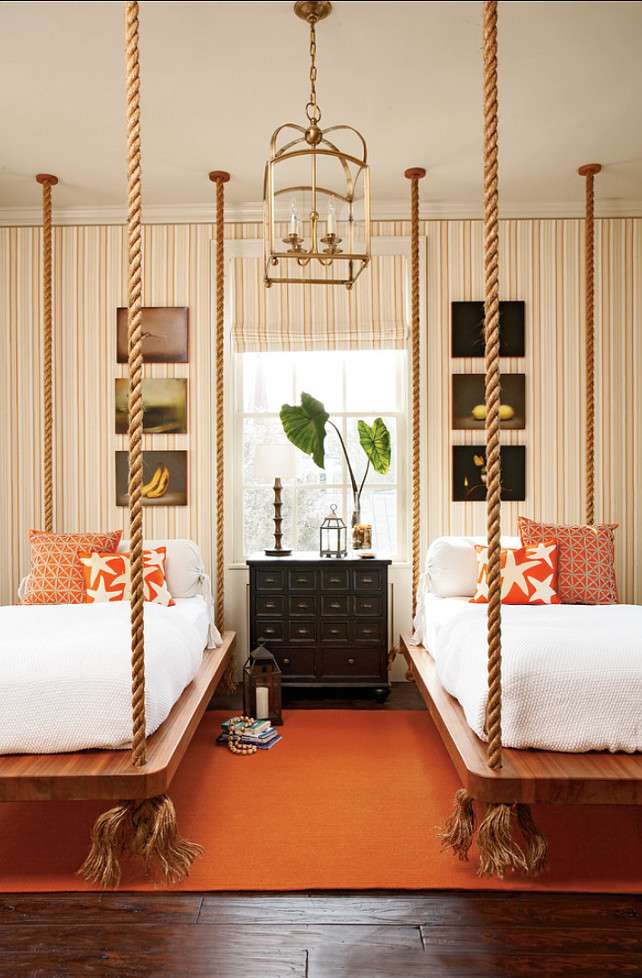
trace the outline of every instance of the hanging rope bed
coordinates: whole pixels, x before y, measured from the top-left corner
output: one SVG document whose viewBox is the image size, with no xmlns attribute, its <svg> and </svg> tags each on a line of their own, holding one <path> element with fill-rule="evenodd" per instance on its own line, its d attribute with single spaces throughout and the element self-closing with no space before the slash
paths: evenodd
<svg viewBox="0 0 642 978">
<path fill-rule="evenodd" d="M 487 804 L 476 839 L 480 858 L 479 874 L 503 874 L 508 870 L 520 870 L 529 875 L 537 875 L 546 864 L 547 842 L 534 823 L 529 806 L 534 803 L 577 804 L 642 804 L 642 754 L 595 752 L 581 754 L 532 749 L 508 749 L 502 746 L 501 703 L 501 673 L 500 414 L 498 230 L 497 80 L 497 0 L 485 0 L 484 7 L 484 243 L 485 288 L 488 595 L 487 639 L 488 651 L 488 703 L 486 717 L 488 744 L 484 744 L 469 726 L 460 703 L 442 687 L 434 661 L 425 648 L 413 645 L 410 634 L 401 635 L 401 649 L 464 787 L 457 793 L 455 809 L 441 836 L 445 848 L 451 849 L 466 860 L 476 832 L 474 800 Z M 587 521 L 594 523 L 594 440 L 593 239 L 593 176 L 601 168 L 591 163 L 578 171 L 587 177 L 586 256 Z M 513 813 L 517 818 L 525 845 L 519 845 L 513 838 Z M 412 207 L 413 239 L 417 232 L 418 208 Z M 413 534 L 414 566 L 418 559 L 418 534 Z M 414 453 L 419 451 L 418 429 L 414 428 Z"/>
<path fill-rule="evenodd" d="M 126 799 L 98 818 L 93 832 L 91 852 L 79 873 L 87 880 L 103 887 L 116 887 L 120 879 L 120 854 L 127 848 L 143 857 L 149 871 L 166 881 L 177 881 L 188 874 L 193 861 L 202 849 L 179 838 L 173 804 L 166 793 L 211 697 L 222 678 L 232 676 L 235 632 L 223 632 L 222 481 L 218 485 L 219 560 L 217 566 L 217 605 L 223 645 L 206 650 L 196 676 L 184 690 L 165 720 L 151 736 L 146 738 L 142 487 L 142 343 L 141 172 L 138 27 L 138 2 L 127 0 L 125 7 L 127 78 L 129 308 L 129 515 L 131 566 L 132 751 L 90 750 L 61 754 L 17 754 L 0 756 L 0 801 Z M 53 531 L 53 412 L 51 248 L 51 188 L 58 178 L 44 174 L 36 177 L 43 186 L 44 404 L 45 425 L 44 444 L 45 530 Z M 230 175 L 219 174 L 217 201 L 217 226 L 221 246 L 217 251 L 217 277 L 219 285 L 217 328 L 222 337 L 223 279 L 223 219 L 222 178 Z M 217 417 L 217 470 L 223 480 L 223 343 L 217 343 L 216 368 L 219 411 Z"/>
</svg>

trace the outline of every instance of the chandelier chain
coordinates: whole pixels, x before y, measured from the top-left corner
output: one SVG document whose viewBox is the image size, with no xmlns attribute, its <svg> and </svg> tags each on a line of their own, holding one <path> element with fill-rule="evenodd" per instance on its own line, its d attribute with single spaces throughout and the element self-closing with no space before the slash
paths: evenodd
<svg viewBox="0 0 642 978">
<path fill-rule="evenodd" d="M 310 73 L 310 81 L 311 85 L 310 94 L 310 99 L 306 107 L 306 113 L 310 122 L 317 125 L 321 117 L 321 112 L 317 104 L 316 93 L 316 81 L 317 77 L 316 58 L 316 31 L 315 20 L 310 21 L 310 56 L 311 60 Z"/>
</svg>

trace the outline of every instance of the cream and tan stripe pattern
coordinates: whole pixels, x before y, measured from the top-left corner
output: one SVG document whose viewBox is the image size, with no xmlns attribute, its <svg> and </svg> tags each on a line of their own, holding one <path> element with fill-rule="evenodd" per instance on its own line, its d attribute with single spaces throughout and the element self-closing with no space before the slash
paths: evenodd
<svg viewBox="0 0 642 978">
<path fill-rule="evenodd" d="M 340 349 L 403 349 L 406 343 L 407 331 L 407 312 L 405 308 L 407 260 L 403 255 L 375 256 L 368 271 L 363 273 L 351 291 L 339 286 L 273 284 L 268 290 L 263 285 L 263 259 L 248 257 L 233 259 L 231 279 L 233 310 L 232 332 L 235 349 L 240 352 Z M 326 270 L 316 268 L 313 274 L 322 276 Z"/>
<path fill-rule="evenodd" d="M 503 532 L 515 532 L 517 514 L 569 523 L 582 520 L 584 461 L 583 338 L 583 222 L 579 220 L 513 220 L 500 223 L 500 298 L 526 301 L 526 358 L 501 360 L 502 373 L 526 372 L 527 430 L 502 432 L 503 444 L 526 444 L 527 501 L 503 503 Z M 125 528 L 126 511 L 115 506 L 114 452 L 125 448 L 124 437 L 114 434 L 114 378 L 125 376 L 125 365 L 116 365 L 115 309 L 125 304 L 127 271 L 124 227 L 54 227 L 54 303 L 56 378 L 57 527 L 66 530 Z M 617 521 L 617 574 L 621 599 L 642 603 L 642 564 L 636 557 L 642 547 L 642 351 L 642 219 L 595 220 L 596 427 L 596 521 Z M 214 420 L 213 349 L 210 251 L 215 232 L 213 225 L 155 225 L 144 228 L 144 305 L 188 305 L 190 320 L 189 364 L 145 364 L 145 376 L 188 377 L 188 435 L 145 435 L 145 449 L 187 449 L 189 506 L 146 509 L 146 536 L 190 536 L 201 544 L 208 569 L 214 552 Z M 2 603 L 15 602 L 18 582 L 29 566 L 28 530 L 40 524 L 42 509 L 41 448 L 40 228 L 0 228 L 0 298 L 2 341 L 0 405 L 4 422 L 0 464 Z M 427 470 L 422 507 L 423 536 L 429 540 L 442 533 L 485 533 L 485 506 L 481 503 L 453 503 L 450 498 L 451 445 L 477 443 L 478 432 L 450 431 L 450 375 L 459 372 L 483 372 L 483 360 L 450 358 L 450 301 L 483 297 L 482 224 L 478 221 L 429 221 L 420 226 L 429 246 L 425 290 L 427 316 L 424 448 Z M 257 224 L 227 226 L 226 238 L 253 240 L 261 235 Z M 378 235 L 408 236 L 408 221 L 375 224 Z"/>
</svg>

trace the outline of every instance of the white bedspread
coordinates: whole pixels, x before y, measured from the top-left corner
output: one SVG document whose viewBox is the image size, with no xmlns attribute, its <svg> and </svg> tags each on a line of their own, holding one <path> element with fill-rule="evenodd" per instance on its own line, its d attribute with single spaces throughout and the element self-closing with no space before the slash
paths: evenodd
<svg viewBox="0 0 642 978">
<path fill-rule="evenodd" d="M 125 748 L 131 744 L 131 647 L 129 602 L 86 604 L 0 607 L 0 753 L 58 753 L 92 747 Z M 176 700 L 198 671 L 206 642 L 208 623 L 207 606 L 201 597 L 178 600 L 173 608 L 150 603 L 144 605 L 146 702 L 146 728 L 149 735 L 165 720 Z"/>
<path fill-rule="evenodd" d="M 569 752 L 582 752 L 593 749 L 642 751 L 642 607 L 630 605 L 587 606 L 565 605 L 535 607 L 502 605 L 502 741 L 507 747 L 531 747 Z M 470 604 L 466 598 L 440 598 L 430 594 L 424 596 L 420 627 L 423 643 L 435 660 L 438 674 L 443 687 L 460 702 L 469 725 L 480 738 L 487 740 L 484 728 L 487 697 L 487 605 Z"/>
</svg>

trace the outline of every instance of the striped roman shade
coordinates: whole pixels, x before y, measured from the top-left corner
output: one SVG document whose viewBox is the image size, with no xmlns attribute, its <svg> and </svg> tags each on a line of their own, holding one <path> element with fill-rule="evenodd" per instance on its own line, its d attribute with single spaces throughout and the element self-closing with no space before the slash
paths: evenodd
<svg viewBox="0 0 642 978">
<path fill-rule="evenodd" d="M 407 332 L 406 257 L 400 254 L 373 255 L 369 268 L 364 271 L 350 291 L 338 285 L 275 284 L 266 289 L 263 280 L 263 259 L 258 257 L 239 257 L 231 260 L 232 328 L 234 347 L 237 352 L 373 349 L 402 349 L 406 343 Z M 320 275 L 318 267 L 313 274 Z"/>
</svg>

